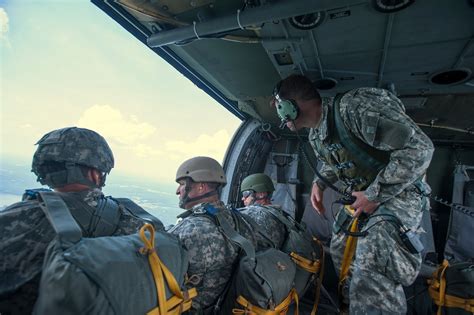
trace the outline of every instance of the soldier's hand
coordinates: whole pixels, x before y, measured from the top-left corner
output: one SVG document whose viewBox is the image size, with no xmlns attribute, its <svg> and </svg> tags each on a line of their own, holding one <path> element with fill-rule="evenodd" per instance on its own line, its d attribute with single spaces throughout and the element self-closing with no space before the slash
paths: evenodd
<svg viewBox="0 0 474 315">
<path fill-rule="evenodd" d="M 350 206 L 355 210 L 354 216 L 357 217 L 363 212 L 370 215 L 371 214 L 376 210 L 379 205 L 379 203 L 371 201 L 368 200 L 363 191 L 357 191 L 359 192 L 354 192 L 353 191 L 352 196 L 356 197 L 356 201 Z"/>
<path fill-rule="evenodd" d="M 311 194 L 311 202 L 313 207 L 320 215 L 324 214 L 326 210 L 323 204 L 323 192 L 316 183 L 313 183 Z"/>
</svg>

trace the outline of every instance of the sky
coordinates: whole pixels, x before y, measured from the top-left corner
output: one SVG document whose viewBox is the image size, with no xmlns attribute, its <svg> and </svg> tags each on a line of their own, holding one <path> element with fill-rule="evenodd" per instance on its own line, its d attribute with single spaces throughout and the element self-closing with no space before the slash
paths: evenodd
<svg viewBox="0 0 474 315">
<path fill-rule="evenodd" d="M 45 1 L 35 0 L 0 1 L 0 163 L 12 160 L 30 162 L 35 149 L 34 143 L 50 130 L 71 126 L 93 129 L 105 137 L 114 152 L 116 163 L 114 172 L 166 182 L 174 182 L 175 171 L 182 161 L 197 155 L 210 156 L 222 162 L 226 148 L 234 132 L 240 124 L 239 120 L 120 26 L 92 3 L 80 0 Z"/>
</svg>

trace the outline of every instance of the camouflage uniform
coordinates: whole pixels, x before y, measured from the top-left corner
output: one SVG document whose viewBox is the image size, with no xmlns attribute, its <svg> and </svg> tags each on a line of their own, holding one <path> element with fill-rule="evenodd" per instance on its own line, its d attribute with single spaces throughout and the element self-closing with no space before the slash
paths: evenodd
<svg viewBox="0 0 474 315">
<path fill-rule="evenodd" d="M 49 222 L 39 204 L 38 200 L 27 200 L 13 204 L 0 212 L 0 314 L 22 314 L 31 313 L 38 294 L 39 281 L 41 275 L 43 260 L 47 246 L 55 236 L 55 232 Z M 120 220 L 113 235 L 124 235 L 136 233 L 143 223 L 122 207 L 118 207 L 121 214 Z M 96 207 L 100 198 L 106 198 L 98 188 L 80 192 L 62 193 L 84 202 L 92 208 Z M 81 222 L 77 219 L 78 213 L 85 210 L 68 204 L 72 215 L 76 218 L 85 236 L 93 236 L 94 227 L 93 223 L 97 217 L 96 213 L 88 213 L 90 220 L 85 220 Z"/>
<path fill-rule="evenodd" d="M 188 283 L 189 287 L 196 287 L 199 295 L 193 299 L 193 309 L 198 312 L 215 305 L 216 301 L 223 292 L 228 282 L 231 278 L 233 268 L 239 253 L 239 248 L 228 241 L 222 233 L 212 218 L 205 215 L 190 215 L 173 227 L 169 232 L 178 236 L 188 252 L 189 257 L 188 278 Z M 213 203 L 205 203 L 194 206 L 190 211 L 198 213 L 202 213 L 206 206 L 210 205 L 222 213 L 230 224 L 235 228 L 235 224 L 231 213 L 221 201 Z M 245 226 L 240 226 L 239 232 L 243 236 L 252 241 L 254 245 L 256 244 L 250 228 Z"/>
<path fill-rule="evenodd" d="M 263 206 L 258 204 L 254 204 L 248 206 L 240 212 L 247 215 L 255 221 L 263 231 L 270 239 L 273 243 L 277 249 L 280 249 L 284 242 L 286 233 L 286 229 L 283 223 L 276 219 L 265 207 L 271 207 L 280 212 L 282 211 L 280 207 L 275 205 L 267 205 Z M 259 250 L 268 247 L 268 243 L 263 236 L 256 232 L 256 237 Z"/>
<path fill-rule="evenodd" d="M 420 194 L 413 184 L 423 176 L 429 165 L 433 152 L 433 143 L 405 113 L 403 104 L 392 94 L 385 90 L 373 88 L 360 88 L 347 92 L 340 100 L 340 114 L 345 127 L 356 137 L 371 147 L 389 153 L 389 161 L 376 175 L 373 181 L 348 190 L 364 190 L 368 200 L 381 203 L 375 214 L 383 212 L 396 215 L 407 228 L 415 230 L 419 227 L 426 200 Z M 415 280 L 421 265 L 421 257 L 410 253 L 401 245 L 397 229 L 389 222 L 380 222 L 370 229 L 367 236 L 358 239 L 357 249 L 352 267 L 352 278 L 350 286 L 350 302 L 351 314 L 406 314 L 406 302 L 402 286 L 411 284 Z M 328 121 L 328 115 L 334 103 L 334 98 L 323 98 L 323 116 L 318 127 L 311 130 L 309 139 L 318 156 L 323 162 L 321 174 L 334 184 L 339 178 L 338 171 L 318 152 L 317 147 L 324 146 L 324 142 L 334 131 Z M 333 236 L 331 243 L 331 254 L 336 267 L 340 270 L 346 239 L 343 232 Z M 370 226 L 382 218 L 372 216 L 366 226 Z M 315 181 L 323 190 L 326 186 L 319 180 Z M 337 160 L 337 152 L 332 153 Z"/>
</svg>

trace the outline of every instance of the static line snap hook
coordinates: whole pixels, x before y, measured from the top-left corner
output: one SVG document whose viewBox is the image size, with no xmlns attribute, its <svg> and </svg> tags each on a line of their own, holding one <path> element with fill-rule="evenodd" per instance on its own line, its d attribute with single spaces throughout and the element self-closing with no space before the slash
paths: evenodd
<svg viewBox="0 0 474 315">
<path fill-rule="evenodd" d="M 240 19 L 240 14 L 241 10 L 239 8 L 237 11 L 237 20 L 238 26 L 239 26 L 241 30 L 245 30 L 245 29 L 242 25 Z"/>
<path fill-rule="evenodd" d="M 196 25 L 196 21 L 193 21 L 193 26 L 194 34 L 195 34 L 197 39 L 199 40 L 201 39 L 197 32 Z"/>
</svg>

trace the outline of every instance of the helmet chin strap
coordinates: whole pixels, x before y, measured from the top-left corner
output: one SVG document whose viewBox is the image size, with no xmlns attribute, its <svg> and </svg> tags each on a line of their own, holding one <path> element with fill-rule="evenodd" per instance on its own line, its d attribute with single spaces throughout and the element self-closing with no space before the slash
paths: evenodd
<svg viewBox="0 0 474 315">
<path fill-rule="evenodd" d="M 204 199 L 211 196 L 219 194 L 217 190 L 210 191 L 206 193 L 205 194 L 190 198 L 188 193 L 192 190 L 191 185 L 192 181 L 188 178 L 186 178 L 185 191 L 184 195 L 182 199 L 180 199 L 179 206 L 180 208 L 185 209 L 186 204 Z"/>
</svg>

